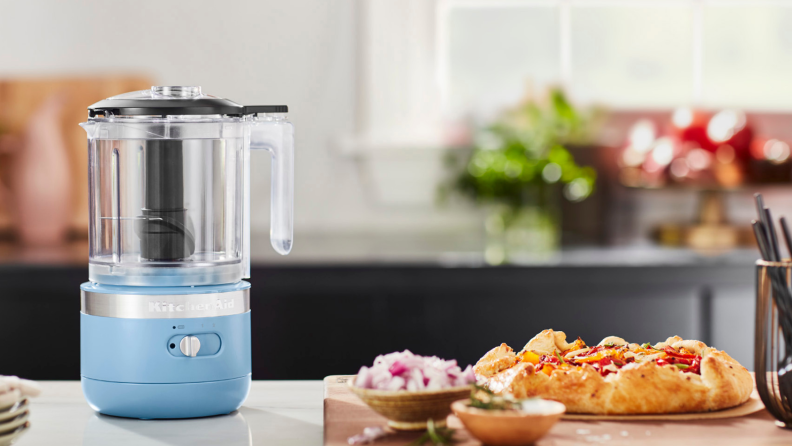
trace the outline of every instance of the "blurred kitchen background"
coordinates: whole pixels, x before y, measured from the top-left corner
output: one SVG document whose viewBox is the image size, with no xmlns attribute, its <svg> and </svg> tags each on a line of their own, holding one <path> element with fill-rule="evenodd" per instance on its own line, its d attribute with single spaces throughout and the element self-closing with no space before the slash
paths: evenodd
<svg viewBox="0 0 792 446">
<path fill-rule="evenodd" d="M 754 212 L 751 195 L 759 190 L 777 215 L 792 216 L 792 89 L 787 85 L 792 62 L 792 2 L 769 0 L 370 0 L 60 2 L 0 1 L 0 166 L 0 373 L 39 379 L 79 378 L 79 284 L 87 279 L 87 152 L 82 123 L 88 105 L 109 96 L 157 85 L 201 85 L 206 92 L 247 104 L 288 104 L 296 128 L 295 243 L 291 256 L 281 258 L 269 248 L 269 157 L 253 153 L 252 201 L 254 379 L 297 379 L 353 372 L 378 354 L 404 349 L 472 362 L 500 341 L 519 348 L 542 328 L 555 328 L 591 343 L 614 333 L 638 342 L 656 342 L 674 334 L 715 344 L 752 369 L 755 249 L 749 231 Z"/>
</svg>

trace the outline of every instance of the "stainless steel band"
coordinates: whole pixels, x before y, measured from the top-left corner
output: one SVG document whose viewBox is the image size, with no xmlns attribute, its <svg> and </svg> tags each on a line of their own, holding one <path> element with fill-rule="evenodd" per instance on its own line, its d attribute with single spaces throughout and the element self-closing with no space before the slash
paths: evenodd
<svg viewBox="0 0 792 446">
<path fill-rule="evenodd" d="M 84 314 L 96 316 L 119 318 L 142 319 L 168 319 L 225 316 L 239 314 L 249 311 L 249 289 L 218 293 L 175 295 L 149 295 L 109 294 L 81 291 L 81 310 Z"/>
</svg>

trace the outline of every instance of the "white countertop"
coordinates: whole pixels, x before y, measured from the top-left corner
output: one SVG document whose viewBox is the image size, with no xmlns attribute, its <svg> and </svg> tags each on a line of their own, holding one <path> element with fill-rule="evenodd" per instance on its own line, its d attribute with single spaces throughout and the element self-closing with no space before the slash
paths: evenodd
<svg viewBox="0 0 792 446">
<path fill-rule="evenodd" d="M 135 445 L 199 446 L 204 445 L 244 446 L 255 445 L 320 445 L 323 441 L 323 385 L 321 381 L 254 381 L 248 398 L 240 410 L 230 415 L 186 420 L 135 420 L 99 415 L 90 408 L 83 397 L 79 381 L 42 381 L 42 395 L 32 400 L 30 419 L 31 428 L 15 445 L 24 446 L 47 445 L 112 445 L 116 446 Z"/>
</svg>

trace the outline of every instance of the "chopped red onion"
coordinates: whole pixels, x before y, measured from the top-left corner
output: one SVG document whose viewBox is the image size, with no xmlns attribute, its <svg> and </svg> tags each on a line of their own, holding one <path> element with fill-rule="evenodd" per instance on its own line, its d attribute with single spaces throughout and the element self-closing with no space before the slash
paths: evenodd
<svg viewBox="0 0 792 446">
<path fill-rule="evenodd" d="M 356 379 L 356 383 L 359 387 L 366 388 L 371 387 L 372 383 L 372 375 L 367 367 L 363 366 L 359 371 Z"/>
<path fill-rule="evenodd" d="M 409 370 L 407 366 L 401 362 L 397 360 L 390 366 L 389 371 L 393 376 L 397 376 Z"/>
<path fill-rule="evenodd" d="M 468 385 L 476 381 L 475 375 L 470 364 L 463 371 L 459 366 L 456 360 L 444 360 L 435 356 L 429 357 L 423 357 L 406 350 L 402 352 L 396 352 L 379 356 L 375 359 L 372 367 L 362 367 L 358 373 L 355 385 L 361 388 L 388 390 L 407 390 L 411 391 L 434 390 L 439 390 L 451 387 Z"/>
<path fill-rule="evenodd" d="M 351 445 L 366 444 L 371 442 L 388 434 L 384 428 L 377 426 L 373 427 L 365 427 L 363 433 L 348 438 L 348 444 Z"/>
</svg>

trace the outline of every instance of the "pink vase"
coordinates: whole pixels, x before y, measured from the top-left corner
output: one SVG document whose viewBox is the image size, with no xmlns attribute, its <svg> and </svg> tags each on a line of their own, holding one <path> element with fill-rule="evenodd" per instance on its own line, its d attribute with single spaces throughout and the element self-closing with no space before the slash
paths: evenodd
<svg viewBox="0 0 792 446">
<path fill-rule="evenodd" d="M 21 145 L 12 158 L 12 167 L 9 178 L 9 186 L 12 196 L 12 204 L 16 227 L 21 242 L 26 245 L 49 246 L 56 245 L 64 242 L 69 228 L 72 209 L 72 182 L 67 147 L 61 128 L 61 115 L 66 99 L 65 94 L 58 94 L 50 97 L 37 109 L 26 126 Z"/>
</svg>

